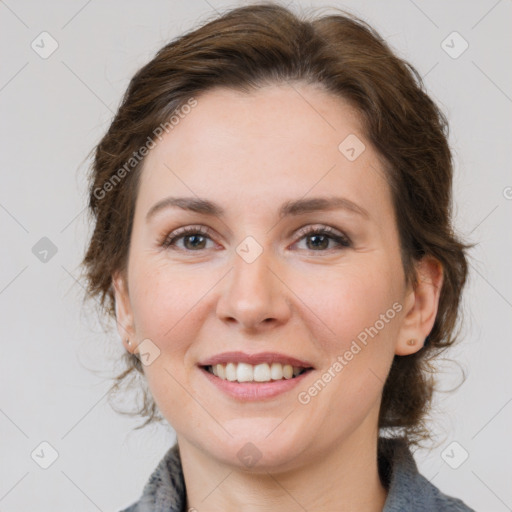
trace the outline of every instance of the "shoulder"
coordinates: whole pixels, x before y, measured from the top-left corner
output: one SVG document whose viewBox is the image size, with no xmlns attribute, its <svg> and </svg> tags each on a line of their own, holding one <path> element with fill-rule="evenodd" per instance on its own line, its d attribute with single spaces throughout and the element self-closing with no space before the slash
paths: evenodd
<svg viewBox="0 0 512 512">
<path fill-rule="evenodd" d="M 379 438 L 379 469 L 383 483 L 388 487 L 388 495 L 383 512 L 406 512 L 412 510 L 416 512 L 475 512 L 461 500 L 443 493 L 423 476 L 418 471 L 417 465 L 405 440 L 401 438 Z"/>
</svg>

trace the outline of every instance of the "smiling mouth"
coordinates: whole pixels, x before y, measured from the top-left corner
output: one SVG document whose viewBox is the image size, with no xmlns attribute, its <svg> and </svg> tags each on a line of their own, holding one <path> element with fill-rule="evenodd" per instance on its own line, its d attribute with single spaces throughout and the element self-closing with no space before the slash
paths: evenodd
<svg viewBox="0 0 512 512">
<path fill-rule="evenodd" d="M 286 364 L 274 363 L 270 364 L 266 363 L 255 365 L 244 363 L 229 363 L 225 364 L 221 364 L 201 366 L 201 368 L 220 379 L 240 383 L 263 383 L 294 379 L 303 374 L 312 370 L 313 368 L 298 367 Z"/>
</svg>

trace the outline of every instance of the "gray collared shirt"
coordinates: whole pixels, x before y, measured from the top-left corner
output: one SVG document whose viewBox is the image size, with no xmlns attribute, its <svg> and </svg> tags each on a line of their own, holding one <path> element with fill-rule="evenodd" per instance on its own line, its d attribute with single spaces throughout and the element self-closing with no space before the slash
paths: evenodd
<svg viewBox="0 0 512 512">
<path fill-rule="evenodd" d="M 388 491 L 388 495 L 382 512 L 476 512 L 458 499 L 444 494 L 424 477 L 418 471 L 416 463 L 406 442 L 400 438 L 386 438 L 380 437 L 378 447 L 378 454 L 379 472 L 382 480 Z M 140 499 L 120 512 L 186 512 L 186 494 L 178 445 L 176 442 L 166 453 L 150 477 L 144 488 Z"/>
</svg>

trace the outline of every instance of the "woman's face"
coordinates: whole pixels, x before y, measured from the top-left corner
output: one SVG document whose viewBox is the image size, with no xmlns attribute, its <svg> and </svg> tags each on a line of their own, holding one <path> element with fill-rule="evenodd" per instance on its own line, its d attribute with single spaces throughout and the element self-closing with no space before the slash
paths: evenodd
<svg viewBox="0 0 512 512">
<path fill-rule="evenodd" d="M 269 86 L 249 94 L 218 88 L 197 98 L 197 104 L 150 152 L 145 160 L 136 205 L 127 272 L 128 289 L 122 277 L 115 275 L 117 318 L 140 351 L 148 384 L 159 409 L 177 433 L 180 443 L 188 443 L 209 457 L 233 465 L 290 468 L 326 455 L 346 441 L 376 436 L 382 388 L 395 353 L 406 355 L 421 347 L 406 348 L 405 340 L 418 333 L 413 328 L 414 293 L 405 282 L 390 191 L 376 152 L 364 136 L 358 115 L 345 102 L 312 85 L 299 84 L 292 86 Z M 226 381 L 203 368 L 212 358 L 225 363 Z M 289 379 L 287 364 L 312 368 L 296 378 Z M 186 198 L 173 205 L 170 198 Z M 237 361 L 255 363 L 237 367 Z M 244 381 L 256 378 L 268 383 Z M 206 208 L 201 200 L 216 207 Z"/>
</svg>

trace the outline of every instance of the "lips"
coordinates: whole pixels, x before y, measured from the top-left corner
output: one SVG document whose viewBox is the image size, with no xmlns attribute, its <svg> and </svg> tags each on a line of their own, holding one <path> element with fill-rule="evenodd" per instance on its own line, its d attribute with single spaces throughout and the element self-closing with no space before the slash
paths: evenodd
<svg viewBox="0 0 512 512">
<path fill-rule="evenodd" d="M 219 364 L 225 365 L 229 363 L 246 363 L 252 365 L 256 365 L 266 363 L 270 365 L 273 363 L 279 363 L 283 365 L 290 365 L 294 367 L 305 368 L 314 368 L 310 362 L 293 357 L 284 354 L 272 352 L 265 352 L 254 354 L 248 354 L 238 351 L 231 352 L 226 352 L 212 356 L 199 362 L 198 365 L 203 367 L 212 366 Z"/>
<path fill-rule="evenodd" d="M 207 369 L 212 366 L 200 366 L 200 372 L 208 381 L 225 395 L 239 402 L 254 402 L 270 400 L 274 399 L 282 395 L 284 396 L 302 383 L 308 378 L 313 371 L 312 369 L 305 369 L 294 376 L 288 375 L 278 380 L 263 381 L 259 382 L 255 380 L 248 381 L 243 379 L 242 383 L 238 381 L 238 366 L 248 366 L 242 363 L 228 363 L 228 366 L 237 366 L 237 371 L 236 380 L 232 381 L 219 375 L 216 375 Z M 291 369 L 292 367 L 288 365 L 283 366 L 277 362 L 271 365 Z M 222 363 L 217 363 L 217 371 L 222 367 Z M 268 366 L 268 363 L 262 363 L 258 366 Z"/>
<path fill-rule="evenodd" d="M 203 375 L 213 384 L 224 393 L 237 400 L 246 401 L 254 401 L 271 399 L 289 391 L 302 382 L 314 369 L 310 362 L 283 354 L 272 352 L 261 352 L 257 354 L 247 354 L 243 352 L 236 351 L 222 353 L 203 360 L 198 365 Z"/>
</svg>

